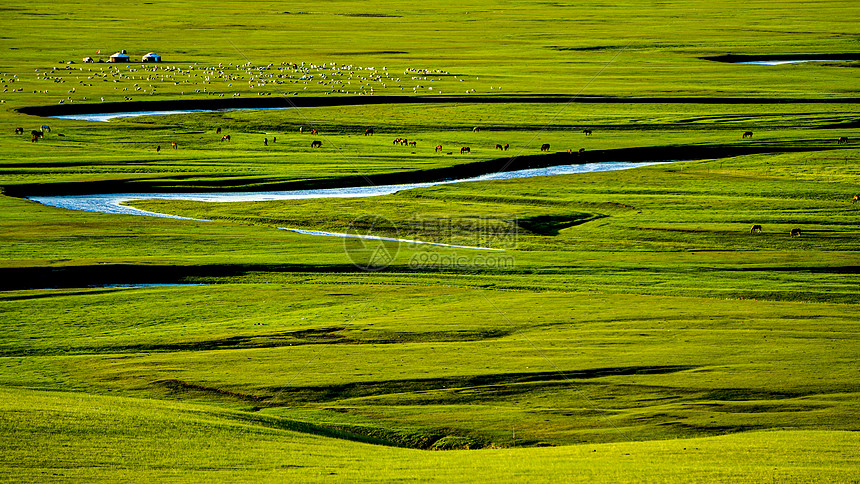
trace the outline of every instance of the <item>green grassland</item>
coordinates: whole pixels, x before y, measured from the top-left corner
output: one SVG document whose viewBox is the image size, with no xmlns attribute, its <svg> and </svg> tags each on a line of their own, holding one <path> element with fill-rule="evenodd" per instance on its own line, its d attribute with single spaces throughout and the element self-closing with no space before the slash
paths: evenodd
<svg viewBox="0 0 860 484">
<path fill-rule="evenodd" d="M 3 481 L 344 481 L 849 482 L 857 479 L 860 223 L 860 166 L 857 61 L 773 66 L 740 65 L 701 59 L 723 54 L 823 56 L 859 52 L 858 7 L 850 2 L 644 2 L 591 4 L 514 0 L 502 2 L 175 2 L 128 4 L 117 2 L 40 2 L 4 7 L 0 70 L 0 470 Z M 36 194 L 290 189 L 426 179 L 474 171 L 480 162 L 515 168 L 626 157 L 669 162 L 622 171 L 440 185 L 378 197 L 232 203 L 138 200 L 132 206 L 203 221 L 78 212 L 40 205 L 23 197 Z M 142 101 L 293 99 L 309 102 L 344 97 L 403 96 L 398 102 L 148 116 L 100 122 L 38 117 L 17 111 L 34 105 L 68 109 L 105 102 L 115 112 Z M 348 239 L 297 234 L 281 228 L 346 232 L 368 214 L 391 222 L 372 234 L 500 251 L 389 242 L 387 266 L 363 270 Z M 152 50 L 164 56 L 162 65 L 83 63 L 85 55 L 103 59 L 122 48 L 134 58 Z M 36 143 L 29 133 L 45 123 L 52 128 Z M 714 158 L 711 148 L 736 156 Z M 416 146 L 391 143 L 402 136 Z"/>
</svg>

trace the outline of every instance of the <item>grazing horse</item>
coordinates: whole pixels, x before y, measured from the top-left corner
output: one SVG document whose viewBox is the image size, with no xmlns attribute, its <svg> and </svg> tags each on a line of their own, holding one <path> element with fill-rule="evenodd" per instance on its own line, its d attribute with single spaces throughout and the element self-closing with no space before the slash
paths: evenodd
<svg viewBox="0 0 860 484">
<path fill-rule="evenodd" d="M 318 132 L 314 127 L 311 131 L 311 134 L 318 134 Z"/>
<path fill-rule="evenodd" d="M 837 138 L 837 144 L 847 144 L 848 142 L 848 138 L 844 136 Z"/>
<path fill-rule="evenodd" d="M 216 130 L 216 134 L 221 134 L 222 128 L 220 127 L 219 126 Z"/>
<path fill-rule="evenodd" d="M 751 131 L 747 131 L 743 133 L 742 138 L 744 139 L 749 137 L 750 138 L 754 137 L 753 136 L 753 132 Z"/>
<path fill-rule="evenodd" d="M 303 134 L 303 127 L 300 127 L 299 129 L 299 133 L 302 134 Z"/>
<path fill-rule="evenodd" d="M 417 146 L 415 141 L 412 141 L 408 143 L 408 146 L 413 147 Z"/>
<path fill-rule="evenodd" d="M 369 128 L 365 130 L 364 135 L 366 136 L 371 135 L 371 137 L 374 133 L 374 132 L 373 128 Z"/>
<path fill-rule="evenodd" d="M 578 154 L 581 155 L 585 152 L 585 148 L 581 148 L 578 150 Z"/>
<path fill-rule="evenodd" d="M 15 129 L 15 134 L 23 134 L 24 130 L 22 127 L 19 127 Z"/>
<path fill-rule="evenodd" d="M 443 150 L 443 149 L 442 145 L 437 145 L 435 148 L 435 152 L 439 152 Z"/>
<path fill-rule="evenodd" d="M 171 145 L 173 149 L 178 149 L 178 146 L 176 142 L 172 142 Z"/>
<path fill-rule="evenodd" d="M 750 230 L 750 234 L 757 233 L 761 233 L 762 231 L 762 226 L 758 224 L 756 224 L 752 226 Z"/>
<path fill-rule="evenodd" d="M 540 150 L 541 151 L 549 151 L 550 149 L 550 144 L 546 143 L 545 143 L 541 145 Z"/>
<path fill-rule="evenodd" d="M 312 140 L 311 147 L 314 148 L 318 148 L 322 146 L 322 142 L 318 140 L 314 140 L 313 142 Z"/>
<path fill-rule="evenodd" d="M 231 140 L 231 136 L 228 134 L 223 136 L 222 135 L 221 141 L 229 141 Z"/>
<path fill-rule="evenodd" d="M 462 147 L 460 151 L 460 154 L 468 153 L 472 152 L 470 150 L 470 147 Z"/>
<path fill-rule="evenodd" d="M 792 228 L 790 231 L 790 237 L 800 236 L 801 234 L 801 229 L 797 228 Z"/>
<path fill-rule="evenodd" d="M 161 148 L 160 145 L 157 145 L 156 150 L 158 152 L 160 152 Z"/>
<path fill-rule="evenodd" d="M 472 131 L 475 132 L 479 132 L 480 128 L 478 127 L 473 127 Z"/>
<path fill-rule="evenodd" d="M 50 132 L 51 130 L 51 128 L 47 125 L 42 125 L 40 129 L 41 129 L 42 132 Z"/>
<path fill-rule="evenodd" d="M 500 144 L 496 144 L 495 147 L 495 149 L 502 150 L 504 149 L 502 145 Z"/>
<path fill-rule="evenodd" d="M 852 204 L 858 201 L 860 201 L 860 195 L 854 195 L 854 196 L 852 200 Z"/>
<path fill-rule="evenodd" d="M 507 151 L 509 148 L 509 144 L 506 143 L 503 148 L 504 151 Z"/>
<path fill-rule="evenodd" d="M 592 134 L 592 130 L 588 129 L 583 129 L 582 132 L 583 133 L 587 136 L 590 136 Z"/>
<path fill-rule="evenodd" d="M 42 131 L 36 130 L 32 130 L 31 132 L 32 142 L 38 141 L 38 139 L 43 138 L 44 134 Z"/>
</svg>

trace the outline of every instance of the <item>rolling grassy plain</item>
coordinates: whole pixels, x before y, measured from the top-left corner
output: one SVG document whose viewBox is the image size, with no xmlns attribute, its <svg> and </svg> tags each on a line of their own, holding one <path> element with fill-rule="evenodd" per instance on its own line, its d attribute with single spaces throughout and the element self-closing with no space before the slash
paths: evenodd
<svg viewBox="0 0 860 484">
<path fill-rule="evenodd" d="M 148 4 L 39 2 L 4 8 L 0 108 L 0 314 L 0 475 L 4 480 L 301 481 L 502 481 L 811 482 L 856 480 L 858 445 L 858 273 L 860 168 L 857 61 L 753 67 L 701 59 L 713 55 L 821 55 L 858 53 L 857 6 L 850 2 L 629 2 L 593 5 L 515 0 L 507 2 L 325 2 L 320 4 L 174 1 Z M 436 186 L 372 198 L 229 203 L 143 200 L 133 206 L 208 222 L 63 211 L 21 198 L 33 194 L 152 191 L 243 191 L 432 178 L 435 173 L 466 173 L 481 161 L 517 167 L 616 157 L 623 148 L 638 160 L 675 161 L 623 171 Z M 113 112 L 145 101 L 337 98 L 407 96 L 406 102 L 148 116 L 100 122 L 38 117 L 17 110 L 38 105 L 67 110 L 104 101 Z M 402 243 L 387 267 L 369 272 L 353 264 L 345 241 L 278 230 L 286 228 L 346 232 L 354 219 L 370 214 L 390 220 L 399 238 L 504 249 L 495 252 Z M 122 48 L 135 57 L 154 50 L 166 60 L 161 65 L 81 63 L 82 56 L 104 57 Z M 53 129 L 35 144 L 28 133 L 44 123 Z M 715 147 L 738 156 L 701 157 Z M 396 136 L 414 140 L 416 147 L 391 144 Z"/>
</svg>

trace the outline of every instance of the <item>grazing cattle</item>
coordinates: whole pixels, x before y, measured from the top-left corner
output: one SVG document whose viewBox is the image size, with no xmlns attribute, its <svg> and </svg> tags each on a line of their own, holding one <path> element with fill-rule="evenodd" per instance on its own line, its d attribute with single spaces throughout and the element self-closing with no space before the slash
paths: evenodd
<svg viewBox="0 0 860 484">
<path fill-rule="evenodd" d="M 222 128 L 220 127 L 219 126 L 216 130 L 216 134 L 221 134 Z"/>
<path fill-rule="evenodd" d="M 414 141 L 408 143 L 409 146 L 414 147 L 416 146 L 416 142 Z"/>
<path fill-rule="evenodd" d="M 756 224 L 752 226 L 750 230 L 750 234 L 757 233 L 761 233 L 762 231 L 762 226 L 758 224 Z"/>
<path fill-rule="evenodd" d="M 753 134 L 753 132 L 749 131 L 747 131 L 743 133 L 742 138 L 752 138 Z"/>
<path fill-rule="evenodd" d="M 801 229 L 797 228 L 792 228 L 790 231 L 790 237 L 800 236 L 801 234 Z"/>
<path fill-rule="evenodd" d="M 847 144 L 848 142 L 848 138 L 844 136 L 837 138 L 837 144 Z"/>
<path fill-rule="evenodd" d="M 318 140 L 314 140 L 311 144 L 311 147 L 314 148 L 318 148 L 322 146 L 322 142 Z"/>
<path fill-rule="evenodd" d="M 546 143 L 544 144 L 542 144 L 540 148 L 540 151 L 549 151 L 550 147 L 550 144 Z"/>
<path fill-rule="evenodd" d="M 373 128 L 369 128 L 365 130 L 364 135 L 366 136 L 371 135 L 371 137 L 374 133 L 374 132 Z"/>
<path fill-rule="evenodd" d="M 443 150 L 442 145 L 437 145 L 435 148 L 435 152 L 439 152 Z"/>
<path fill-rule="evenodd" d="M 178 149 L 178 146 L 176 142 L 172 142 L 171 145 L 173 149 Z"/>
<path fill-rule="evenodd" d="M 15 129 L 15 134 L 23 134 L 24 130 L 22 127 L 19 127 Z"/>
<path fill-rule="evenodd" d="M 221 141 L 229 141 L 231 140 L 231 136 L 228 134 L 223 136 L 222 135 Z"/>
<path fill-rule="evenodd" d="M 478 127 L 473 127 L 472 131 L 475 132 L 479 132 L 480 128 Z"/>
<path fill-rule="evenodd" d="M 495 149 L 502 150 L 504 149 L 502 145 L 500 144 L 496 144 L 495 147 Z"/>
<path fill-rule="evenodd" d="M 852 200 L 852 204 L 858 201 L 860 201 L 860 195 L 854 195 L 854 196 Z"/>
<path fill-rule="evenodd" d="M 506 143 L 503 148 L 504 151 L 507 151 L 509 148 L 509 144 Z"/>
<path fill-rule="evenodd" d="M 592 130 L 588 129 L 585 129 L 581 131 L 587 136 L 590 136 L 592 134 Z"/>
<path fill-rule="evenodd" d="M 41 129 L 42 132 L 50 132 L 51 130 L 51 128 L 47 125 L 42 125 L 40 129 Z"/>
<path fill-rule="evenodd" d="M 459 154 L 470 153 L 470 148 L 468 147 L 462 147 Z"/>
</svg>

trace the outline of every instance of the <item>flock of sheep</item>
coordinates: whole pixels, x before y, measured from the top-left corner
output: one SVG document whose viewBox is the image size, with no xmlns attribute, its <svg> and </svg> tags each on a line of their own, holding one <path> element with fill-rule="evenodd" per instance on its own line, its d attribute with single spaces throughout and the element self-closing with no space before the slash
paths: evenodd
<svg viewBox="0 0 860 484">
<path fill-rule="evenodd" d="M 52 95 L 56 104 L 90 100 L 87 96 L 99 96 L 104 103 L 104 89 L 86 89 L 100 83 L 112 83 L 117 96 L 125 100 L 133 100 L 132 95 L 185 94 L 239 97 L 243 95 L 272 96 L 296 96 L 305 91 L 324 94 L 371 95 L 380 92 L 402 92 L 442 94 L 440 82 L 445 79 L 444 85 L 451 86 L 451 82 L 463 82 L 467 79 L 442 70 L 406 68 L 401 75 L 390 72 L 387 67 L 360 66 L 351 64 L 327 63 L 323 64 L 284 62 L 278 64 L 256 65 L 249 62 L 235 65 L 231 63 L 206 66 L 195 64 L 184 67 L 161 63 L 141 63 L 65 64 L 60 67 L 37 69 L 34 80 L 0 74 L 0 80 L 6 93 L 23 92 L 26 84 L 35 93 Z M 474 86 L 462 85 L 465 92 L 475 92 Z"/>
</svg>

